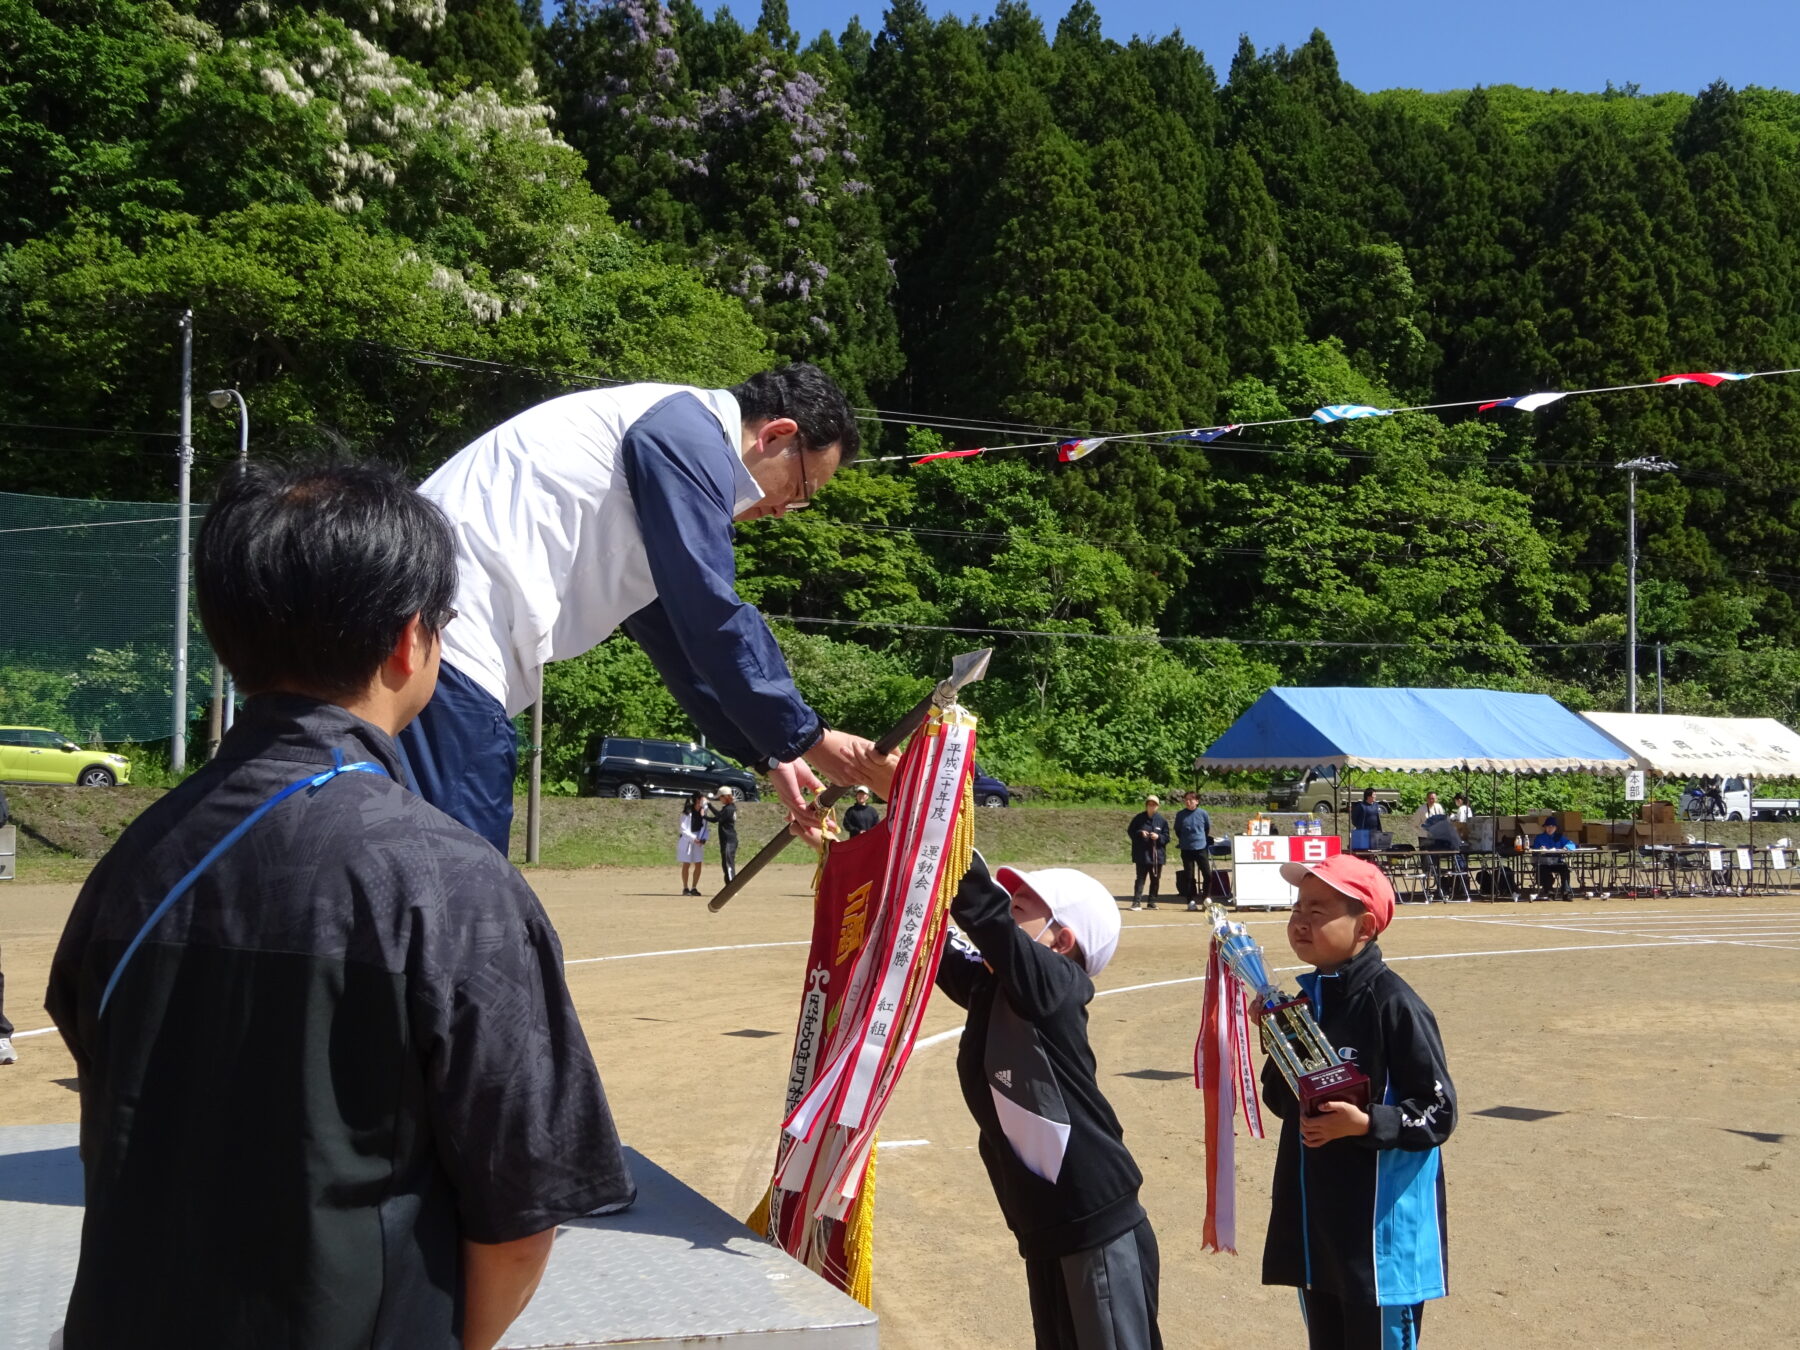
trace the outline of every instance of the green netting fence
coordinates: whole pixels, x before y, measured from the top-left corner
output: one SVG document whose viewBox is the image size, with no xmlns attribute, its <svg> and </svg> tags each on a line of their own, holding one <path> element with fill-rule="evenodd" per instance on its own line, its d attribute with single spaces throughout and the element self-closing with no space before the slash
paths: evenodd
<svg viewBox="0 0 1800 1350">
<path fill-rule="evenodd" d="M 166 741 L 171 734 L 176 602 L 177 508 L 173 503 L 78 500 L 0 492 L 0 725 L 48 726 L 83 744 Z M 202 744 L 214 673 L 213 654 L 200 627 L 190 593 L 187 697 L 190 739 Z M 204 503 L 193 511 L 192 530 L 198 531 Z"/>
</svg>

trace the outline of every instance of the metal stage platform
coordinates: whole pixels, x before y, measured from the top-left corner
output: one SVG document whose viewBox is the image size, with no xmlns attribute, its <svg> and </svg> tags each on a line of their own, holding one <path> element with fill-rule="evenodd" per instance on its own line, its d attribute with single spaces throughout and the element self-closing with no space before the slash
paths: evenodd
<svg viewBox="0 0 1800 1350">
<path fill-rule="evenodd" d="M 627 1150 L 640 1193 L 634 1209 L 620 1215 L 577 1221 L 562 1227 L 538 1295 L 501 1343 L 512 1350 L 568 1347 L 741 1345 L 747 1350 L 867 1350 L 878 1345 L 876 1315 L 745 1229 L 744 1225 L 635 1151 Z M 77 1261 L 82 1210 L 82 1182 L 75 1125 L 0 1127 L 0 1252 L 5 1253 L 6 1293 L 0 1300 L 0 1346 L 10 1350 L 45 1350 L 61 1324 Z"/>
</svg>

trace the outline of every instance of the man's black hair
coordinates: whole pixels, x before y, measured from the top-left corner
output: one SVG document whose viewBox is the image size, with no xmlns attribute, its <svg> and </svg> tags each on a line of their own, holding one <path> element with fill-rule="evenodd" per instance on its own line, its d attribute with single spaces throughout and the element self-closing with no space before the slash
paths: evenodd
<svg viewBox="0 0 1800 1350">
<path fill-rule="evenodd" d="M 738 403 L 743 422 L 785 417 L 791 418 L 798 424 L 800 441 L 809 450 L 824 450 L 835 444 L 842 446 L 840 463 L 846 464 L 855 459 L 861 446 L 858 425 L 841 388 L 819 367 L 806 363 L 795 363 L 754 375 L 731 390 Z"/>
<path fill-rule="evenodd" d="M 449 620 L 456 581 L 453 534 L 443 514 L 392 468 L 370 464 L 338 464 L 287 467 L 253 464 L 226 477 L 202 525 L 195 556 L 197 602 L 203 625 L 220 659 L 246 694 L 287 686 L 329 699 L 354 695 L 367 687 L 415 614 L 434 635 Z"/>
</svg>

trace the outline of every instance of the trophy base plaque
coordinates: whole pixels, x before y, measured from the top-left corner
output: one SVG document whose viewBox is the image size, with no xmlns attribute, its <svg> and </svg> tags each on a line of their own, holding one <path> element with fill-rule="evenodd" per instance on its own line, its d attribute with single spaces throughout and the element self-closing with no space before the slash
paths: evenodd
<svg viewBox="0 0 1800 1350">
<path fill-rule="evenodd" d="M 1366 1111 L 1371 1101 L 1371 1082 L 1361 1070 L 1349 1063 L 1341 1063 L 1298 1076 L 1297 1092 L 1303 1116 L 1314 1117 L 1324 1114 L 1321 1109 L 1326 1102 L 1346 1101 Z"/>
</svg>

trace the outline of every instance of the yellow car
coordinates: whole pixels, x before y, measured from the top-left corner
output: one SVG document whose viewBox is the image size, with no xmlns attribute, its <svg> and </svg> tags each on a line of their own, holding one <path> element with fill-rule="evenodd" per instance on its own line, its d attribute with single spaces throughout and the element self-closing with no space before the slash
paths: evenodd
<svg viewBox="0 0 1800 1350">
<path fill-rule="evenodd" d="M 12 782 L 76 784 L 86 786 L 108 786 L 129 782 L 130 764 L 125 757 L 107 752 L 83 749 L 51 729 L 34 727 L 0 727 L 0 780 Z"/>
</svg>

